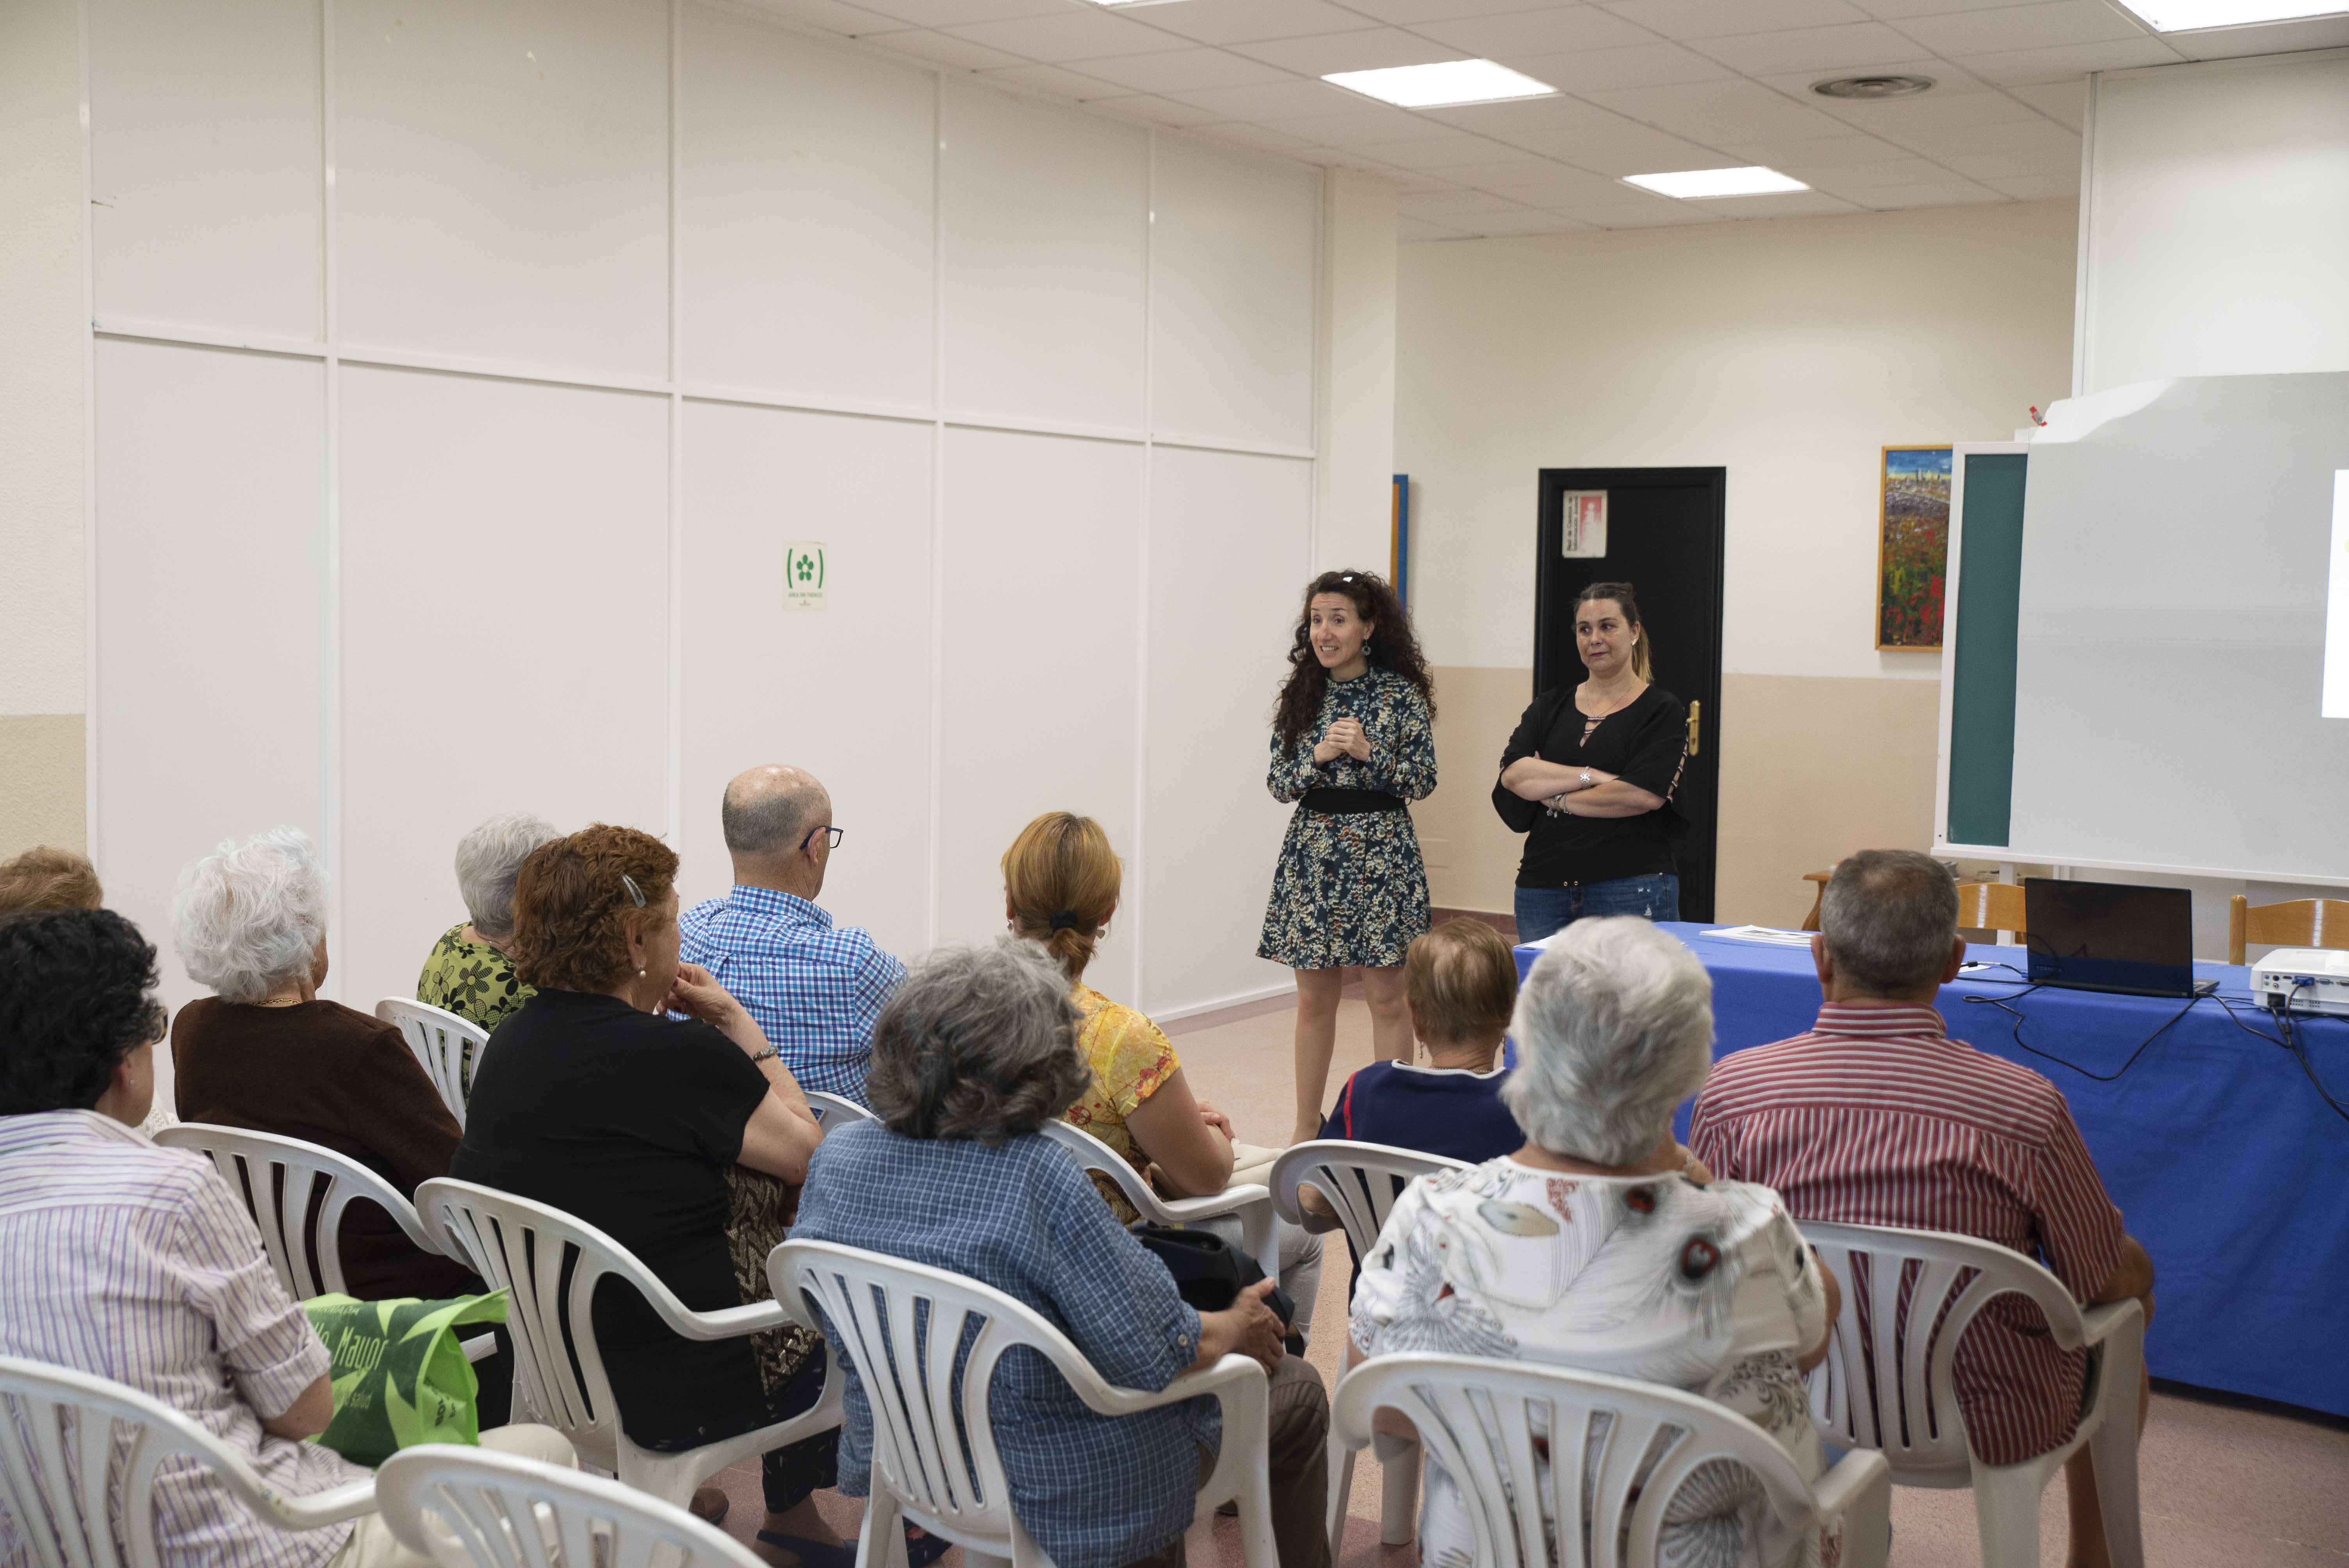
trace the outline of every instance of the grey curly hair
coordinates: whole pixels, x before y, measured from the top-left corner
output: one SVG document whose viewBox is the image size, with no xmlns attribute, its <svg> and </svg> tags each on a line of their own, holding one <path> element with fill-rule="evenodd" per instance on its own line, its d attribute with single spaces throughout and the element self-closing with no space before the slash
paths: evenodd
<svg viewBox="0 0 2349 1568">
<path fill-rule="evenodd" d="M 531 813 L 516 812 L 495 816 L 466 834 L 456 848 L 454 865 L 460 894 L 472 925 L 484 935 L 502 938 L 513 934 L 512 903 L 515 881 L 523 861 L 538 846 L 562 836 L 551 824 Z"/>
<path fill-rule="evenodd" d="M 975 1140 L 992 1147 L 1036 1130 L 1072 1104 L 1092 1081 L 1092 1069 L 1075 1044 L 1078 1016 L 1065 971 L 1038 944 L 1007 938 L 991 946 L 940 948 L 913 965 L 875 1021 L 866 1092 L 871 1108 L 892 1130 L 915 1139 Z"/>
<path fill-rule="evenodd" d="M 211 854 L 187 865 L 177 881 L 172 905 L 173 944 L 188 975 L 232 1004 L 257 1004 L 289 984 L 307 979 L 326 928 L 326 877 L 308 836 L 297 828 L 282 825 L 241 842 L 225 841 Z"/>
</svg>

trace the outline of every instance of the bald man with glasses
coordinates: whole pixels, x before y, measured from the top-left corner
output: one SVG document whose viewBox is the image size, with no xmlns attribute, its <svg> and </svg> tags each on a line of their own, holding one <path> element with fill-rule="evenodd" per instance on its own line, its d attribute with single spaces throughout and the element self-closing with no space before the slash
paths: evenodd
<svg viewBox="0 0 2349 1568">
<path fill-rule="evenodd" d="M 838 925 L 818 903 L 832 852 L 843 840 L 827 791 L 811 773 L 787 765 L 763 765 L 737 775 L 725 790 L 721 814 L 724 839 L 733 863 L 733 885 L 726 896 L 699 903 L 680 918 L 682 960 L 703 966 L 749 1011 L 803 1089 L 835 1093 L 863 1104 L 873 1025 L 887 997 L 905 975 L 905 966 L 861 928 Z"/>
</svg>

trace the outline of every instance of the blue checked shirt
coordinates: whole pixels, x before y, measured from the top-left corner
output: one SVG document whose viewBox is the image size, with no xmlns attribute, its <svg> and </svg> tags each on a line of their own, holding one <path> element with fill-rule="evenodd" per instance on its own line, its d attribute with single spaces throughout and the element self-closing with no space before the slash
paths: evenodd
<svg viewBox="0 0 2349 1568">
<path fill-rule="evenodd" d="M 802 1089 L 835 1093 L 863 1104 L 874 1022 L 889 995 L 905 975 L 905 966 L 858 927 L 836 927 L 828 913 L 811 902 L 777 890 L 735 885 L 727 897 L 698 903 L 680 919 L 681 959 L 705 967 L 749 1011 Z"/>
<path fill-rule="evenodd" d="M 1019 1298 L 1061 1329 L 1111 1386 L 1161 1390 L 1196 1359 L 1200 1315 L 1181 1301 L 1166 1267 L 1122 1228 L 1069 1153 L 1040 1133 L 1012 1139 L 995 1150 L 971 1140 L 914 1140 L 864 1122 L 831 1133 L 814 1153 L 792 1238 L 839 1243 L 962 1274 Z M 999 1364 L 988 1405 L 1015 1514 L 1058 1568 L 1119 1568 L 1179 1540 L 1193 1515 L 1203 1453 L 1213 1455 L 1220 1439 L 1220 1406 L 1209 1396 L 1118 1418 L 1092 1413 L 1039 1354 L 1014 1346 Z M 873 1432 L 869 1406 L 839 1337 L 827 1327 L 833 1367 L 849 1369 L 838 1470 L 839 1491 L 858 1497 L 869 1492 Z"/>
</svg>

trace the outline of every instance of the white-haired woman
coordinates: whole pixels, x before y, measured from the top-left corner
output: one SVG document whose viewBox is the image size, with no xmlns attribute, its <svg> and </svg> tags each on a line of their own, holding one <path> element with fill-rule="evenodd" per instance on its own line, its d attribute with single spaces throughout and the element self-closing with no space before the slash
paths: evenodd
<svg viewBox="0 0 2349 1568">
<path fill-rule="evenodd" d="M 181 1119 L 274 1133 L 324 1145 L 361 1162 L 409 1197 L 423 1180 L 445 1175 L 462 1133 L 395 1026 L 316 995 L 326 975 L 326 876 L 305 833 L 284 826 L 220 849 L 182 870 L 171 910 L 175 947 L 190 976 L 217 993 L 181 1007 L 171 1029 Z M 359 1205 L 345 1219 L 343 1260 L 352 1293 L 364 1299 L 464 1295 L 481 1287 L 473 1276 L 448 1259 L 417 1252 L 374 1205 Z"/>
<path fill-rule="evenodd" d="M 1709 1181 L 1672 1136 L 1673 1109 L 1700 1088 L 1711 1064 L 1710 978 L 1683 945 L 1641 918 L 1586 919 L 1564 929 L 1525 978 L 1512 1021 L 1520 1061 L 1502 1096 L 1528 1139 L 1519 1151 L 1470 1169 L 1422 1179 L 1406 1190 L 1361 1269 L 1352 1308 L 1350 1360 L 1416 1350 L 1528 1360 L 1651 1381 L 1708 1397 L 1754 1420 L 1783 1445 L 1806 1478 L 1824 1470 L 1801 1376 L 1825 1355 L 1836 1288 L 1768 1188 Z M 1816 1561 L 1819 1542 L 1775 1537 L 1756 1483 L 1725 1460 L 1699 1468 L 1669 1504 L 1662 1557 L 1671 1562 L 1766 1565 Z M 1475 1557 L 1473 1525 L 1456 1481 L 1430 1462 L 1423 1516 L 1423 1560 L 1432 1568 L 1465 1568 Z"/>
<path fill-rule="evenodd" d="M 551 824 L 532 814 L 516 812 L 493 817 L 465 835 L 455 851 L 455 872 L 468 917 L 440 935 L 424 963 L 416 988 L 417 1000 L 461 1016 L 490 1032 L 535 993 L 519 978 L 514 961 L 513 890 L 522 862 L 535 848 L 560 836 Z"/>
</svg>

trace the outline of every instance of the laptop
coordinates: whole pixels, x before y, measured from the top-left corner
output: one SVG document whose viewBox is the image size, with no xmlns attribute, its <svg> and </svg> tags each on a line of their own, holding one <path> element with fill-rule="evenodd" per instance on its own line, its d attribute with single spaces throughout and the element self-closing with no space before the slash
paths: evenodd
<svg viewBox="0 0 2349 1568">
<path fill-rule="evenodd" d="M 2191 894 L 2188 889 L 2028 878 L 2023 880 L 2029 981 L 2038 985 L 2180 998 L 2207 995 L 2216 989 L 2216 980 L 2196 981 L 2192 968 Z"/>
</svg>

